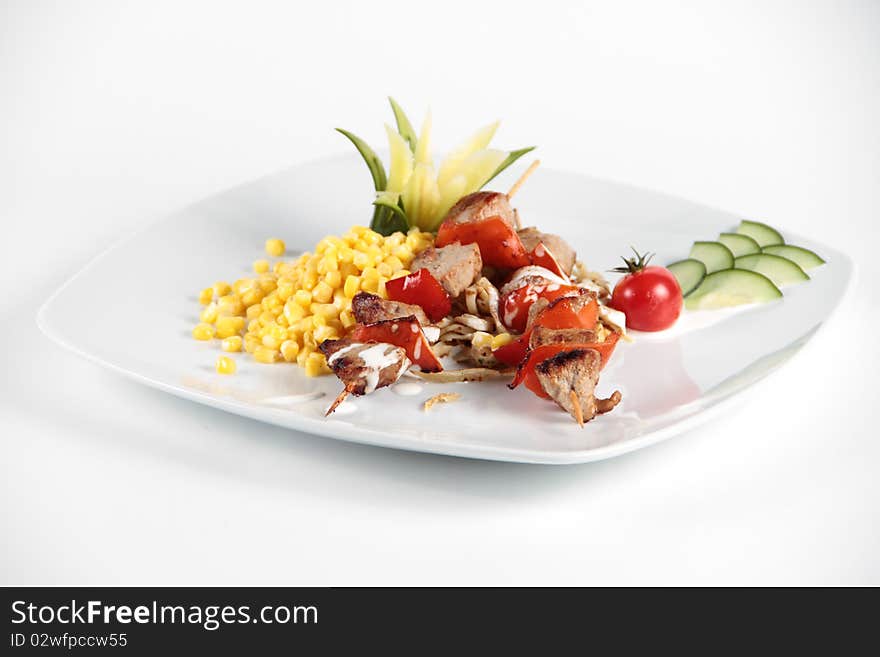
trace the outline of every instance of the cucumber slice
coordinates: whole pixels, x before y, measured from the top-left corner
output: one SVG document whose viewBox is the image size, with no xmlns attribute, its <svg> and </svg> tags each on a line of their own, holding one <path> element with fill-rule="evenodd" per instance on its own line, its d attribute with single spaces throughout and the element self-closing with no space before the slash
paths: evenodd
<svg viewBox="0 0 880 657">
<path fill-rule="evenodd" d="M 792 245 L 773 245 L 761 249 L 765 253 L 780 256 L 788 259 L 794 262 L 801 267 L 804 271 L 820 266 L 826 262 L 814 252 L 804 248 Z"/>
<path fill-rule="evenodd" d="M 703 241 L 698 241 L 693 244 L 690 253 L 689 258 L 699 260 L 705 265 L 707 273 L 712 273 L 720 270 L 734 268 L 734 256 L 728 248 L 719 242 Z"/>
<path fill-rule="evenodd" d="M 762 274 L 744 269 L 728 269 L 708 274 L 699 286 L 685 301 L 685 307 L 690 310 L 709 309 L 715 309 L 747 304 L 766 302 L 781 298 L 783 293 L 775 286 L 771 280 Z"/>
<path fill-rule="evenodd" d="M 686 259 L 668 265 L 667 269 L 674 275 L 678 282 L 683 296 L 686 296 L 698 287 L 706 275 L 706 267 L 702 261 L 694 259 Z"/>
<path fill-rule="evenodd" d="M 735 268 L 755 271 L 764 275 L 772 281 L 778 287 L 802 282 L 809 279 L 808 275 L 794 262 L 784 257 L 762 253 L 762 254 L 743 256 L 735 259 Z"/>
<path fill-rule="evenodd" d="M 733 233 L 723 233 L 719 236 L 718 241 L 728 247 L 735 258 L 740 256 L 760 253 L 761 249 L 757 242 L 751 237 L 745 234 Z"/>
<path fill-rule="evenodd" d="M 754 221 L 742 220 L 735 233 L 751 236 L 757 243 L 761 247 L 784 244 L 784 240 L 780 233 L 775 229 L 763 223 Z"/>
</svg>

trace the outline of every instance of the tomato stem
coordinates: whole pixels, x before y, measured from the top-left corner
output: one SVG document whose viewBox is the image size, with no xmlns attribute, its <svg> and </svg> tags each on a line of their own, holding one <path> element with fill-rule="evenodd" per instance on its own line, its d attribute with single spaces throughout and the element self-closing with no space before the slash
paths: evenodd
<svg viewBox="0 0 880 657">
<path fill-rule="evenodd" d="M 613 268 L 609 271 L 616 273 L 633 274 L 643 270 L 647 267 L 650 261 L 656 254 L 650 253 L 640 254 L 632 245 L 631 248 L 635 256 L 634 258 L 628 258 L 621 256 L 621 258 L 624 262 L 626 266 Z"/>
</svg>

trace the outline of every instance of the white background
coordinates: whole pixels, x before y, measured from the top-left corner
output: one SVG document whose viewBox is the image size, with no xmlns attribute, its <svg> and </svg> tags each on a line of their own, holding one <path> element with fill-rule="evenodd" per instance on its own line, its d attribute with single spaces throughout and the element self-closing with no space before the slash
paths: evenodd
<svg viewBox="0 0 880 657">
<path fill-rule="evenodd" d="M 2 277 L 0 380 L 2 583 L 9 584 L 321 584 L 880 583 L 880 439 L 876 427 L 878 347 L 877 253 L 880 187 L 880 1 L 856 2 L 616 3 L 361 3 L 0 2 L 0 270 Z M 836 246 L 852 254 L 860 273 L 853 292 L 827 328 L 743 406 L 710 425 L 639 453 L 585 466 L 523 466 L 397 452 L 300 435 L 187 403 L 120 378 L 64 351 L 40 335 L 33 320 L 38 307 L 53 290 L 98 252 L 145 222 L 221 189 L 310 158 L 349 150 L 332 127 L 345 126 L 379 143 L 390 92 L 416 117 L 431 105 L 439 148 L 494 118 L 503 118 L 499 146 L 538 143 L 544 164 L 650 187 L 758 218 Z M 117 317 L 118 329 L 151 319 L 148 307 L 138 316 Z"/>
</svg>

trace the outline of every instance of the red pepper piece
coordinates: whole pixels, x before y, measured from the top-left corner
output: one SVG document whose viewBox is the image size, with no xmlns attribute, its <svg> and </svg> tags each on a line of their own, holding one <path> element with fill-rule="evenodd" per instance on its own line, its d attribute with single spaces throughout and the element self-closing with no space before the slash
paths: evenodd
<svg viewBox="0 0 880 657">
<path fill-rule="evenodd" d="M 547 269 L 565 280 L 568 280 L 568 276 L 563 270 L 557 259 L 550 250 L 543 242 L 539 242 L 529 255 L 532 264 Z"/>
<path fill-rule="evenodd" d="M 479 247 L 483 264 L 506 269 L 516 269 L 530 264 L 530 258 L 514 228 L 500 216 L 494 216 L 480 221 L 462 222 L 444 221 L 438 230 L 435 246 L 442 247 L 455 242 L 466 244 L 476 243 Z"/>
<path fill-rule="evenodd" d="M 385 286 L 388 298 L 394 301 L 420 306 L 432 322 L 438 321 L 449 314 L 451 310 L 451 300 L 445 290 L 428 269 L 424 268 L 409 275 L 387 281 Z"/>
<path fill-rule="evenodd" d="M 516 332 L 523 332 L 527 325 L 529 310 L 532 304 L 539 298 L 544 298 L 550 301 L 577 293 L 579 288 L 572 286 L 554 284 L 549 281 L 545 284 L 535 285 L 527 284 L 509 292 L 501 299 L 501 317 L 507 327 Z"/>
<path fill-rule="evenodd" d="M 598 321 L 598 302 L 594 299 L 576 311 L 572 308 L 577 297 L 571 296 L 564 296 L 555 300 L 536 317 L 534 325 L 554 329 L 576 328 L 593 329 Z M 515 340 L 501 347 L 493 352 L 497 360 L 508 365 L 517 366 L 523 361 L 528 351 L 528 346 L 531 334 L 531 328 Z"/>
<path fill-rule="evenodd" d="M 412 316 L 405 318 L 386 320 L 366 325 L 357 325 L 351 335 L 356 342 L 369 342 L 386 343 L 401 347 L 406 351 L 408 358 L 426 372 L 438 372 L 443 370 L 442 364 L 432 350 L 416 318 Z"/>
<path fill-rule="evenodd" d="M 526 361 L 521 364 L 513 381 L 508 387 L 515 388 L 524 382 L 528 389 L 538 396 L 544 398 L 549 398 L 535 372 L 537 365 L 561 352 L 579 349 L 594 349 L 599 352 L 601 360 L 601 367 L 604 368 L 614 350 L 620 335 L 616 333 L 610 333 L 604 342 L 584 344 L 559 344 L 541 345 L 529 351 Z"/>
<path fill-rule="evenodd" d="M 535 321 L 534 325 L 552 329 L 562 329 L 573 328 L 594 329 L 598 320 L 599 312 L 598 302 L 593 298 L 579 309 L 575 310 L 580 301 L 578 296 L 565 296 L 553 300 L 547 308 L 540 312 Z"/>
<path fill-rule="evenodd" d="M 493 351 L 493 354 L 498 361 L 510 366 L 518 366 L 524 359 L 528 351 L 528 347 L 531 331 L 520 336 L 507 344 Z"/>
</svg>

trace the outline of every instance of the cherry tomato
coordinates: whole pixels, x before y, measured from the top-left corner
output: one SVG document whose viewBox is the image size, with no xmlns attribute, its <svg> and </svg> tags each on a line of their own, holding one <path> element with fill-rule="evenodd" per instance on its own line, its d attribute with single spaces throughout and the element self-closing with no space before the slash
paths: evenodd
<svg viewBox="0 0 880 657">
<path fill-rule="evenodd" d="M 636 252 L 636 258 L 623 258 L 627 266 L 613 270 L 626 274 L 614 287 L 609 306 L 626 314 L 627 328 L 644 331 L 660 331 L 673 325 L 680 315 L 683 303 L 681 289 L 676 279 L 670 271 L 660 266 L 648 266 L 651 255 L 642 256 Z"/>
</svg>

